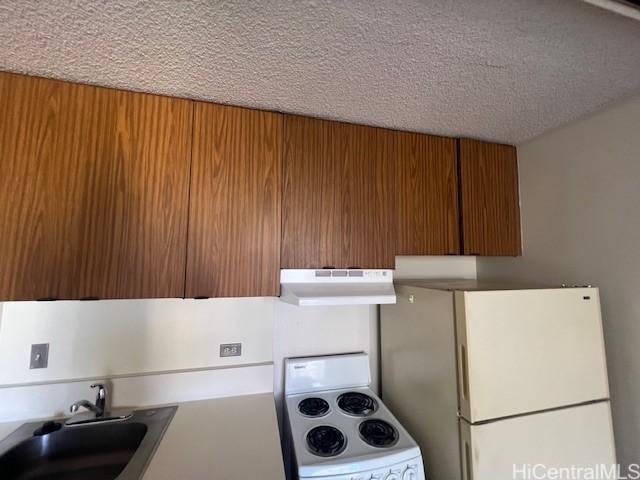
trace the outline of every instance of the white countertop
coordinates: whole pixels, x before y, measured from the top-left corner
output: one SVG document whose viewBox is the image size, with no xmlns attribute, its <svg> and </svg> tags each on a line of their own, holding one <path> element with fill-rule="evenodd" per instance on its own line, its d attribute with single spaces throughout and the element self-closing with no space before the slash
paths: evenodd
<svg viewBox="0 0 640 480">
<path fill-rule="evenodd" d="M 245 480 L 250 479 L 281 480 L 285 477 L 273 394 L 267 393 L 190 402 L 180 404 L 144 476 L 143 480 Z"/>
<path fill-rule="evenodd" d="M 23 424 L 30 422 L 27 420 L 23 420 L 19 421 L 6 422 L 0 423 L 0 440 L 3 439 Z"/>
<path fill-rule="evenodd" d="M 273 393 L 265 393 L 179 403 L 174 416 L 143 477 L 144 480 L 245 480 L 250 479 L 273 480 L 285 480 L 284 470 Z M 5 437 L 26 421 L 0 423 L 0 439 Z"/>
</svg>

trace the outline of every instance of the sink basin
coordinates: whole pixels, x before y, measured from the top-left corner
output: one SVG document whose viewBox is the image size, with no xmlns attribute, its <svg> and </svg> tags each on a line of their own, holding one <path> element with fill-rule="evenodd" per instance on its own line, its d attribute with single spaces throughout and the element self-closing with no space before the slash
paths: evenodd
<svg viewBox="0 0 640 480">
<path fill-rule="evenodd" d="M 34 480 L 38 479 L 57 480 L 128 480 L 141 478 L 177 407 L 133 411 L 133 415 L 124 420 L 94 422 L 71 426 L 60 424 L 37 422 L 24 424 L 0 443 L 0 478 L 4 480 Z"/>
</svg>

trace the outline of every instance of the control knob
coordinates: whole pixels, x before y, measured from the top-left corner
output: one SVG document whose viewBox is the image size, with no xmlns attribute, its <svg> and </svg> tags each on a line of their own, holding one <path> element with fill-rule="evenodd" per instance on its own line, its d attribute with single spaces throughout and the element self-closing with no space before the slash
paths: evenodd
<svg viewBox="0 0 640 480">
<path fill-rule="evenodd" d="M 410 466 L 405 471 L 402 477 L 402 480 L 418 480 L 418 477 L 416 469 L 414 467 Z"/>
</svg>

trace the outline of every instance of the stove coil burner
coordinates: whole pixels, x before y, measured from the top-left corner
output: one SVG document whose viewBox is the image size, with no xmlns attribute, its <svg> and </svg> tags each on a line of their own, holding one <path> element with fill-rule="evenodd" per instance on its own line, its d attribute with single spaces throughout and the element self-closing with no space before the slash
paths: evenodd
<svg viewBox="0 0 640 480">
<path fill-rule="evenodd" d="M 308 417 L 321 417 L 325 415 L 329 412 L 329 406 L 328 402 L 321 398 L 317 397 L 309 397 L 301 401 L 298 405 L 298 409 L 301 414 Z"/>
<path fill-rule="evenodd" d="M 366 443 L 374 447 L 383 448 L 393 446 L 398 440 L 399 435 L 397 430 L 390 424 L 384 420 L 376 419 L 370 419 L 362 422 L 359 426 L 359 431 L 362 438 Z"/>
<path fill-rule="evenodd" d="M 357 416 L 367 416 L 375 412 L 377 405 L 376 401 L 368 395 L 358 392 L 347 392 L 338 397 L 337 402 L 340 409 L 350 415 Z"/>
<path fill-rule="evenodd" d="M 335 456 L 343 452 L 346 447 L 346 440 L 341 431 L 334 427 L 326 425 L 315 427 L 308 432 L 306 440 L 309 450 L 315 455 L 323 457 L 330 457 Z"/>
</svg>

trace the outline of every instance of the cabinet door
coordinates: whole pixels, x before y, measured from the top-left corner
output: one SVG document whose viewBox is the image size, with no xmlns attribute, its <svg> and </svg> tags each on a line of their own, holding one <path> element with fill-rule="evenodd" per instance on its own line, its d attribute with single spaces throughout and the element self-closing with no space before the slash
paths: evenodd
<svg viewBox="0 0 640 480">
<path fill-rule="evenodd" d="M 109 115 L 108 137 L 103 131 L 96 131 L 95 135 L 103 145 L 96 153 L 90 169 L 79 180 L 85 183 L 87 189 L 79 204 L 83 214 L 81 221 L 81 242 L 79 282 L 80 297 L 123 298 L 183 297 L 188 206 L 189 166 L 191 155 L 192 101 L 129 92 L 108 90 L 112 106 Z"/>
<path fill-rule="evenodd" d="M 202 103 L 195 103 L 193 151 L 187 260 L 186 297 L 275 296 L 279 294 L 280 241 L 281 234 L 282 114 Z"/>
<path fill-rule="evenodd" d="M 455 139 L 405 132 L 393 132 L 394 141 L 390 143 L 395 164 L 396 180 L 396 254 L 401 255 L 442 255 L 459 253 L 458 187 L 456 161 Z"/>
<path fill-rule="evenodd" d="M 2 174 L 0 178 L 0 251 L 0 298 L 4 300 L 103 298 L 179 297 L 183 295 L 191 121 L 191 103 L 187 101 L 118 91 L 4 73 L 0 75 L 0 162 Z"/>
<path fill-rule="evenodd" d="M 282 253 L 281 264 L 282 268 L 304 268 L 339 267 L 343 266 L 341 243 L 341 172 L 332 151 L 332 130 L 334 122 L 290 115 L 284 115 L 283 193 L 282 208 L 283 220 Z"/>
<path fill-rule="evenodd" d="M 394 234 L 393 230 L 394 186 L 393 165 L 384 148 L 387 142 L 386 131 L 380 129 L 315 119 L 285 115 L 282 268 L 320 268 L 325 267 L 394 268 Z"/>
<path fill-rule="evenodd" d="M 516 147 L 466 139 L 460 139 L 459 150 L 463 243 L 463 253 L 471 255 L 504 256 L 521 256 L 520 220 L 519 197 Z"/>
<path fill-rule="evenodd" d="M 395 200 L 393 159 L 388 154 L 388 145 L 393 139 L 393 132 L 377 128 L 341 123 L 334 123 L 332 136 L 333 160 L 338 163 L 340 170 L 339 210 L 342 214 L 341 227 L 342 267 L 371 268 L 386 268 L 393 269 L 395 265 Z"/>
</svg>

